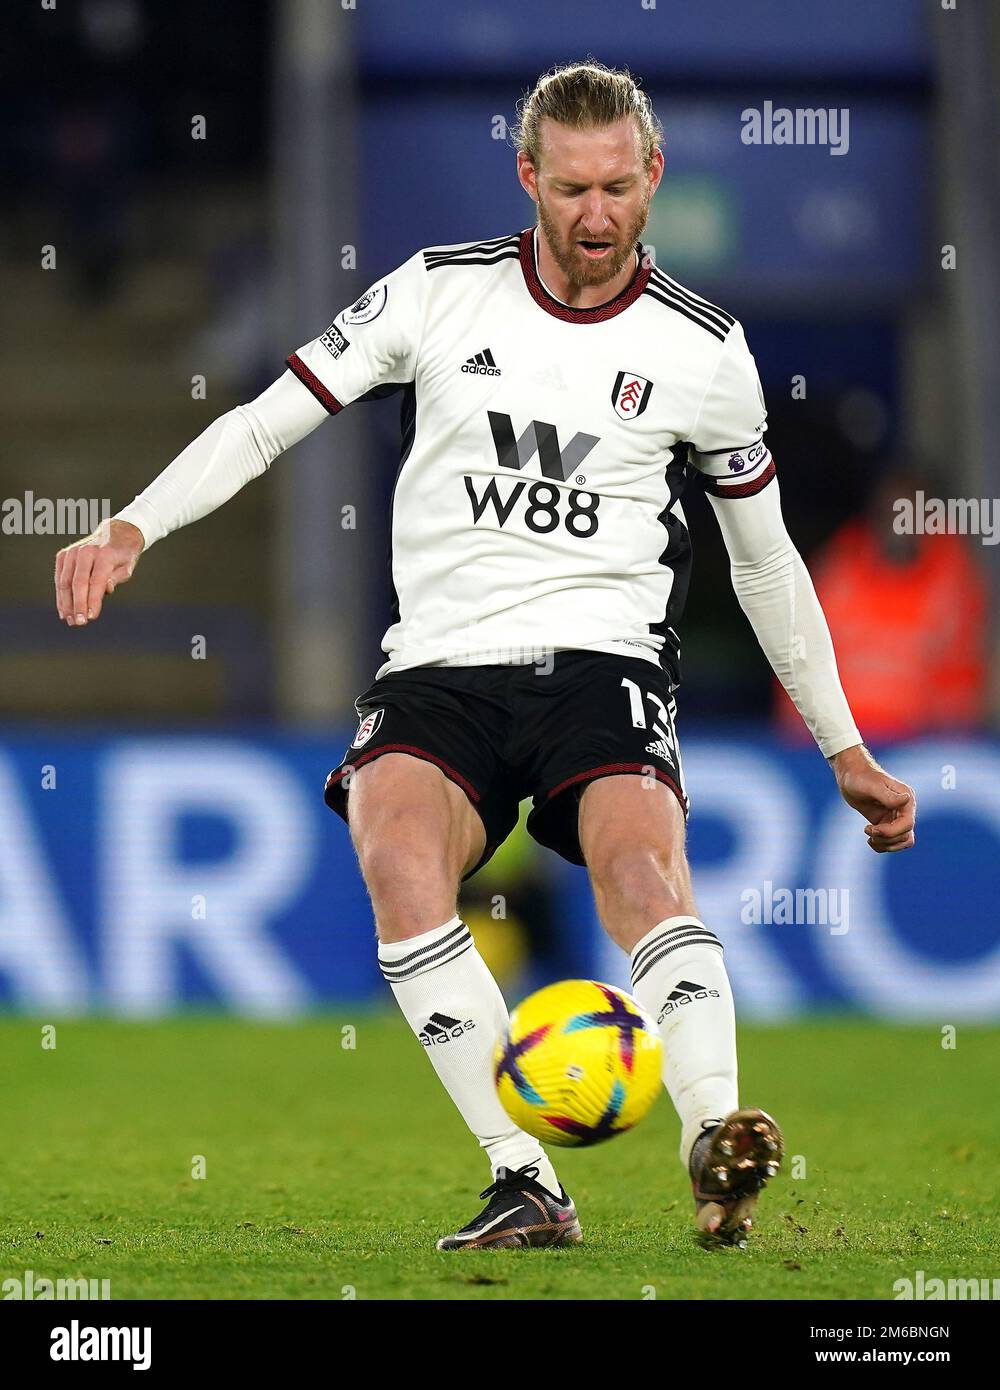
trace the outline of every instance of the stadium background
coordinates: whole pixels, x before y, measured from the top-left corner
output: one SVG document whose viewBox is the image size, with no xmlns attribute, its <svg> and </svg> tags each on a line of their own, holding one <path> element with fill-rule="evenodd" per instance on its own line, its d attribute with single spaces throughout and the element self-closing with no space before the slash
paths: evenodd
<svg viewBox="0 0 1000 1390">
<path fill-rule="evenodd" d="M 713 0 L 700 4 L 408 4 L 403 0 L 155 5 L 136 0 L 22 6 L 0 62 L 7 192 L 1 209 L 3 498 L 104 498 L 117 511 L 216 415 L 264 389 L 289 353 L 418 246 L 503 234 L 532 220 L 505 136 L 518 97 L 550 64 L 592 54 L 643 79 L 665 128 L 666 175 L 644 238 L 664 269 L 741 318 L 761 372 L 789 529 L 809 562 L 902 469 L 914 472 L 929 496 L 998 497 L 1000 250 L 995 99 L 1000 51 L 984 17 L 909 0 L 806 6 Z M 353 733 L 351 702 L 376 667 L 387 608 L 385 516 L 398 456 L 398 405 L 390 399 L 343 413 L 213 516 L 155 546 L 97 624 L 75 633 L 54 620 L 50 570 L 62 536 L 0 535 L 0 620 L 4 632 L 0 744 L 0 996 L 4 1009 L 51 1017 L 87 1011 L 149 1017 L 195 1005 L 276 1019 L 347 1002 L 387 1003 L 374 959 L 371 918 L 342 823 L 322 805 L 323 780 Z M 704 499 L 687 496 L 696 567 L 684 626 L 679 728 L 692 800 L 691 854 L 703 915 L 725 940 L 741 1018 L 771 1019 L 836 1008 L 938 1023 L 995 1019 L 1000 1008 L 1000 755 L 995 615 L 1000 584 L 997 547 L 962 538 L 985 586 L 989 641 L 978 699 L 954 718 L 940 708 L 937 672 L 920 678 L 919 715 L 900 739 L 870 737 L 887 767 L 918 790 L 919 847 L 906 856 L 873 857 L 818 751 L 783 733 L 770 673 L 730 589 L 726 554 Z M 577 973 L 624 978 L 595 924 L 586 877 L 519 836 L 463 891 L 462 906 L 512 999 L 537 982 Z M 849 108 L 849 150 L 741 143 L 741 112 L 774 106 Z M 848 890 L 850 926 L 743 923 L 740 895 L 767 887 Z M 894 597 L 883 588 L 870 596 L 875 628 Z M 957 246 L 957 268 L 942 269 L 944 245 Z"/>
</svg>

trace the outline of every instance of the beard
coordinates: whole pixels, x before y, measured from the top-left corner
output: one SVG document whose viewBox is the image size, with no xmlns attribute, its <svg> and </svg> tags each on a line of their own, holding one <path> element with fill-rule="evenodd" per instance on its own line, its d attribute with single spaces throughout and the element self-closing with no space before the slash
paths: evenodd
<svg viewBox="0 0 1000 1390">
<path fill-rule="evenodd" d="M 540 196 L 537 203 L 539 224 L 553 258 L 571 285 L 577 288 L 604 284 L 616 278 L 628 264 L 648 219 L 650 196 L 647 191 L 640 207 L 623 234 L 616 236 L 605 234 L 595 240 L 606 241 L 612 244 L 612 249 L 606 257 L 599 261 L 590 261 L 576 242 L 591 239 L 576 232 L 563 237 Z"/>
</svg>

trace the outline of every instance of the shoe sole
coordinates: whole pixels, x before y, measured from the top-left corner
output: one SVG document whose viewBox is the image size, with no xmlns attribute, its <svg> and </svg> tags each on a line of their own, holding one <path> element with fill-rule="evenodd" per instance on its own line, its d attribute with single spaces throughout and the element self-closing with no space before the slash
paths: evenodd
<svg viewBox="0 0 1000 1390">
<path fill-rule="evenodd" d="M 477 1249 L 552 1248 L 580 1243 L 584 1239 L 578 1218 L 567 1223 L 557 1225 L 553 1223 L 504 1231 L 478 1239 L 454 1244 L 439 1241 L 435 1248 L 446 1251 L 457 1251 Z"/>
<path fill-rule="evenodd" d="M 709 1242 L 745 1244 L 745 1230 L 729 1224 L 731 1209 L 741 1200 L 756 1197 L 769 1180 L 778 1173 L 784 1152 L 782 1132 L 773 1117 L 760 1109 L 750 1108 L 737 1111 L 728 1116 L 713 1136 L 700 1165 L 701 1183 L 693 1182 L 695 1203 L 710 1202 L 730 1210 L 716 1233 L 702 1232 Z"/>
</svg>

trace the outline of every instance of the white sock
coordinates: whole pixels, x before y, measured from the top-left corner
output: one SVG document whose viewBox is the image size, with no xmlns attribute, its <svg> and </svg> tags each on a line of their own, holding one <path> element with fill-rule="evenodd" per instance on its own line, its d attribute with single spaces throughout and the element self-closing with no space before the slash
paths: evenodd
<svg viewBox="0 0 1000 1390">
<path fill-rule="evenodd" d="M 657 1021 L 664 1046 L 663 1079 L 682 1123 L 680 1158 L 686 1169 L 691 1147 L 706 1121 L 718 1122 L 738 1106 L 735 1013 L 730 985 L 723 962 L 721 941 L 697 918 L 679 915 L 660 922 L 636 944 L 631 954 L 632 994 Z"/>
<path fill-rule="evenodd" d="M 539 1168 L 538 1181 L 558 1198 L 561 1188 L 552 1166 L 538 1141 L 515 1126 L 497 1098 L 493 1076 L 493 1055 L 496 1043 L 507 1026 L 509 1016 L 501 991 L 476 948 L 469 928 L 457 915 L 442 926 L 402 942 L 378 945 L 379 964 L 407 1021 L 424 1046 L 437 1073 L 468 1126 L 490 1158 L 494 1178 L 501 1166 L 515 1170 L 531 1163 Z"/>
</svg>

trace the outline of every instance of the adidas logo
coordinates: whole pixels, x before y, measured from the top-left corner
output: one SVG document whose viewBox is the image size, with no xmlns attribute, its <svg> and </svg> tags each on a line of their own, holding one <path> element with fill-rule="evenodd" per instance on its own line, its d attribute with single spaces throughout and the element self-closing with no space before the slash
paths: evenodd
<svg viewBox="0 0 1000 1390">
<path fill-rule="evenodd" d="M 662 760 L 668 763 L 672 763 L 672 750 L 664 739 L 658 738 L 646 745 L 645 751 L 658 757 Z"/>
<path fill-rule="evenodd" d="M 700 999 L 713 998 L 719 998 L 719 991 L 715 989 L 709 989 L 699 984 L 682 979 L 671 992 L 663 1008 L 657 1018 L 657 1023 L 662 1023 L 666 1017 L 676 1010 Z"/>
<path fill-rule="evenodd" d="M 475 1027 L 474 1021 L 470 1019 L 463 1022 L 439 1013 L 434 1013 L 418 1036 L 423 1046 L 428 1047 L 448 1042 L 460 1038 Z"/>
<path fill-rule="evenodd" d="M 487 348 L 467 359 L 460 369 L 463 373 L 479 375 L 500 376 L 502 371 L 495 363 L 491 350 Z"/>
</svg>

